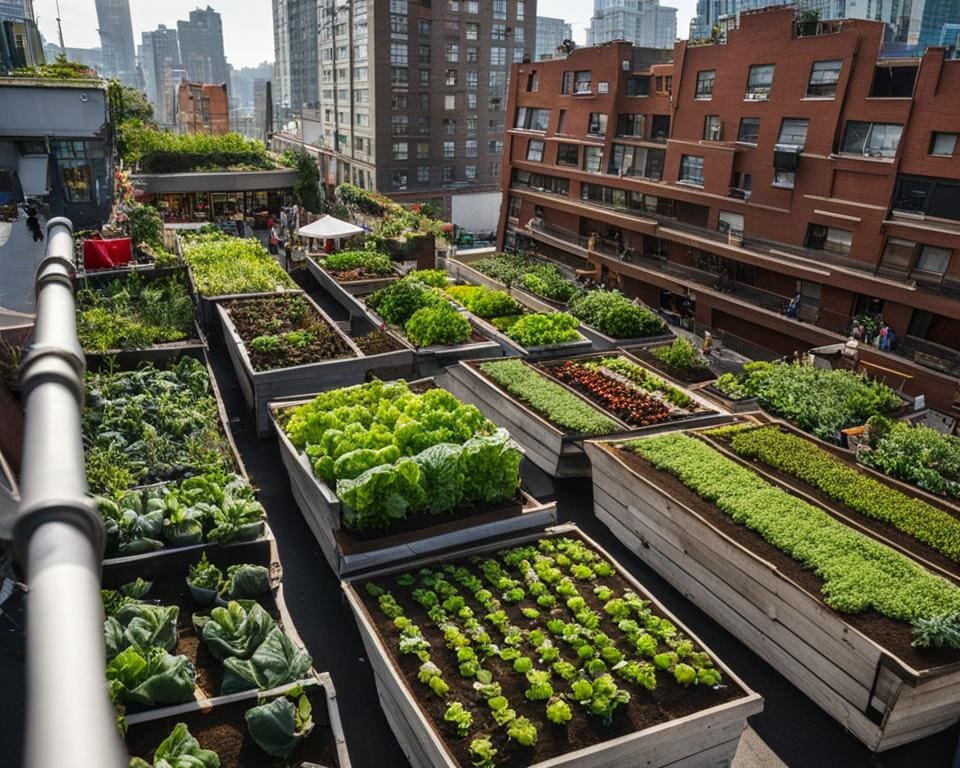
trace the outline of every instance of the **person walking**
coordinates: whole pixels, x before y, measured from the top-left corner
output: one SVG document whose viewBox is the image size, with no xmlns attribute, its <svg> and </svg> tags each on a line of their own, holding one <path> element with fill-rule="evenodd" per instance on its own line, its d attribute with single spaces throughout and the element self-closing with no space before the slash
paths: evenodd
<svg viewBox="0 0 960 768">
<path fill-rule="evenodd" d="M 273 255 L 278 255 L 280 242 L 278 233 L 272 219 L 269 221 L 269 233 L 268 250 Z"/>
<path fill-rule="evenodd" d="M 32 205 L 27 208 L 27 220 L 26 222 L 28 230 L 32 233 L 34 243 L 38 241 L 42 242 L 44 238 L 40 224 L 37 209 Z"/>
</svg>

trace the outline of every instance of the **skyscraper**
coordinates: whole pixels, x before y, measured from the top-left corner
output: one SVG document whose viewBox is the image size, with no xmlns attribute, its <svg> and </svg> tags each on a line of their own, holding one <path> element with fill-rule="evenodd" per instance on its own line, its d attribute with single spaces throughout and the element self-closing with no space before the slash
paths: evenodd
<svg viewBox="0 0 960 768">
<path fill-rule="evenodd" d="M 594 0 L 594 13 L 587 34 L 587 45 L 594 45 L 613 40 L 627 40 L 639 47 L 656 48 L 672 48 L 677 36 L 677 28 L 676 21 L 677 9 L 660 5 L 658 0 Z"/>
<path fill-rule="evenodd" d="M 347 181 L 402 198 L 451 204 L 456 196 L 499 189 L 505 122 L 513 117 L 505 113 L 510 63 L 531 60 L 535 42 L 536 0 L 507 0 L 419 3 L 396 0 L 319 0 L 320 113 L 323 127 L 323 145 L 332 151 L 337 162 L 338 181 Z M 522 82 L 509 87 L 538 88 L 537 82 Z"/>
<path fill-rule="evenodd" d="M 536 36 L 535 61 L 554 57 L 556 48 L 564 41 L 572 39 L 572 26 L 562 19 L 540 16 L 536 16 Z"/>
<path fill-rule="evenodd" d="M 147 86 L 147 95 L 154 107 L 156 121 L 162 125 L 173 127 L 175 117 L 174 111 L 175 88 L 181 79 L 174 79 L 173 71 L 181 69 L 177 30 L 168 28 L 164 25 L 159 25 L 155 31 L 142 33 L 142 45 L 144 56 L 142 65 Z"/>
<path fill-rule="evenodd" d="M 177 25 L 181 65 L 187 72 L 191 81 L 201 83 L 221 84 L 230 82 L 225 59 L 221 15 L 208 5 L 205 10 L 197 9 L 190 12 L 188 20 L 178 20 Z"/>
<path fill-rule="evenodd" d="M 315 108 L 318 101 L 317 18 L 317 0 L 273 0 L 275 55 L 274 83 L 277 87 L 274 95 L 281 110 L 280 120 L 299 114 L 304 104 Z"/>
<path fill-rule="evenodd" d="M 126 85 L 136 86 L 136 65 L 134 39 L 129 4 L 129 0 L 95 0 L 104 66 L 104 76 L 115 77 Z"/>
</svg>

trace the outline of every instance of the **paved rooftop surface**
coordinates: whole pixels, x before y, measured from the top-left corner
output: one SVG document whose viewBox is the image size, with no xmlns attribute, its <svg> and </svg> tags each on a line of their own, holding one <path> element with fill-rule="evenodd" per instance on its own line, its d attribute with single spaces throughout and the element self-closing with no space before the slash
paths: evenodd
<svg viewBox="0 0 960 768">
<path fill-rule="evenodd" d="M 14 222 L 0 221 L 0 326 L 22 324 L 22 317 L 19 322 L 6 321 L 4 315 L 10 316 L 3 310 L 9 310 L 16 313 L 32 313 L 34 309 L 34 278 L 45 251 L 46 241 L 34 242 L 26 224 L 26 215 L 21 213 L 20 218 Z M 45 221 L 41 220 L 41 224 L 45 229 Z"/>
</svg>

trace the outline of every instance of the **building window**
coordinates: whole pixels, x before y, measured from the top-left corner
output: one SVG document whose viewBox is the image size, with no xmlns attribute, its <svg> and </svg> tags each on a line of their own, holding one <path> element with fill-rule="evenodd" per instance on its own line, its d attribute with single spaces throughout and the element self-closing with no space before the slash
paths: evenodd
<svg viewBox="0 0 960 768">
<path fill-rule="evenodd" d="M 607 115 L 604 113 L 599 113 L 595 112 L 590 114 L 588 124 L 587 133 L 602 136 L 606 134 L 607 126 Z"/>
<path fill-rule="evenodd" d="M 417 182 L 429 184 L 430 180 L 430 168 L 427 166 L 421 166 L 417 168 Z"/>
<path fill-rule="evenodd" d="M 500 46 L 491 46 L 490 51 L 490 66 L 504 66 L 507 62 L 507 51 L 506 47 Z"/>
<path fill-rule="evenodd" d="M 841 59 L 831 61 L 818 61 L 813 63 L 810 74 L 806 93 L 807 97 L 831 98 L 835 96 L 842 64 Z"/>
<path fill-rule="evenodd" d="M 465 26 L 465 36 L 467 40 L 478 40 L 479 28 L 479 24 L 472 22 L 467 22 Z"/>
<path fill-rule="evenodd" d="M 87 160 L 81 159 L 61 159 L 60 164 L 67 201 L 73 203 L 90 201 L 92 190 L 93 168 Z"/>
<path fill-rule="evenodd" d="M 574 94 L 591 94 L 592 71 L 576 71 L 574 75 Z"/>
<path fill-rule="evenodd" d="M 419 108 L 422 110 L 430 110 L 430 94 L 427 92 L 420 92 L 418 95 Z M 422 133 L 429 133 L 429 117 L 421 116 L 417 118 L 420 125 Z M 426 126 L 426 130 L 423 129 L 424 123 Z"/>
<path fill-rule="evenodd" d="M 945 156 L 953 156 L 956 146 L 959 133 L 935 132 L 932 133 L 929 153 L 932 155 Z"/>
<path fill-rule="evenodd" d="M 723 211 L 719 211 L 718 230 L 724 234 L 731 233 L 742 235 L 744 231 L 744 215 L 738 213 Z"/>
<path fill-rule="evenodd" d="M 520 107 L 517 112 L 515 128 L 545 132 L 548 126 L 550 111 L 547 109 L 543 109 Z"/>
<path fill-rule="evenodd" d="M 391 15 L 390 20 L 390 30 L 392 35 L 406 36 L 408 31 L 408 17 L 405 15 Z"/>
<path fill-rule="evenodd" d="M 451 158 L 455 157 L 455 141 L 443 141 L 443 158 Z"/>
<path fill-rule="evenodd" d="M 631 114 L 622 114 L 618 115 L 617 135 L 621 136 L 642 138 L 644 126 L 644 115 L 639 113 L 633 113 Z"/>
<path fill-rule="evenodd" d="M 556 132 L 557 134 L 561 134 L 565 133 L 566 110 L 559 110 L 558 121 Z"/>
<path fill-rule="evenodd" d="M 493 19 L 506 20 L 507 16 L 507 4 L 506 0 L 493 0 Z"/>
<path fill-rule="evenodd" d="M 878 65 L 875 69 L 874 78 L 870 94 L 871 98 L 912 98 L 918 67 L 914 65 L 900 66 Z"/>
<path fill-rule="evenodd" d="M 478 143 L 476 139 L 469 139 L 465 141 L 465 157 L 477 157 L 478 147 Z"/>
<path fill-rule="evenodd" d="M 696 90 L 695 99 L 712 99 L 716 72 L 715 69 L 697 72 Z"/>
<path fill-rule="evenodd" d="M 391 118 L 392 136 L 402 136 L 408 133 L 408 115 L 393 115 Z"/>
<path fill-rule="evenodd" d="M 703 157 L 688 155 L 683 155 L 681 160 L 679 181 L 700 186 L 703 186 L 704 180 L 703 172 L 704 162 Z"/>
<path fill-rule="evenodd" d="M 404 67 L 391 67 L 391 85 L 406 86 L 408 83 L 408 70 Z"/>
<path fill-rule="evenodd" d="M 424 36 L 429 36 L 431 32 L 431 24 L 430 20 L 419 20 L 418 23 L 418 31 L 419 35 Z"/>
<path fill-rule="evenodd" d="M 895 238 L 888 238 L 881 259 L 880 268 L 902 273 L 909 272 L 917 244 L 913 241 Z"/>
<path fill-rule="evenodd" d="M 466 93 L 466 109 L 471 110 L 477 110 L 478 98 L 476 93 Z"/>
<path fill-rule="evenodd" d="M 960 221 L 960 182 L 954 180 L 900 176 L 897 181 L 894 196 L 893 208 L 897 210 L 920 213 L 934 217 Z"/>
<path fill-rule="evenodd" d="M 525 21 L 525 4 L 524 0 L 517 0 L 516 5 L 516 21 Z"/>
<path fill-rule="evenodd" d="M 703 139 L 709 141 L 719 141 L 721 138 L 721 123 L 719 115 L 706 115 L 704 123 L 704 132 Z"/>
<path fill-rule="evenodd" d="M 913 271 L 916 272 L 922 272 L 932 276 L 941 277 L 945 274 L 952 254 L 951 249 L 926 245 L 920 246 L 920 253 Z"/>
<path fill-rule="evenodd" d="M 511 195 L 508 199 L 508 217 L 514 219 L 518 219 L 521 213 L 522 199 L 516 196 Z"/>
<path fill-rule="evenodd" d="M 505 24 L 493 24 L 491 30 L 491 40 L 497 42 L 505 42 L 507 35 L 506 30 L 507 28 Z"/>
<path fill-rule="evenodd" d="M 402 190 L 407 189 L 407 184 L 408 176 L 406 171 L 398 170 L 394 170 L 392 176 L 393 189 Z"/>
<path fill-rule="evenodd" d="M 503 141 L 498 139 L 496 140 L 488 140 L 488 154 L 497 155 L 501 154 L 503 151 Z"/>
<path fill-rule="evenodd" d="M 853 233 L 848 231 L 816 224 L 809 224 L 805 244 L 807 248 L 823 250 L 842 255 L 848 255 L 851 249 Z"/>
<path fill-rule="evenodd" d="M 428 45 L 419 45 L 419 53 L 418 57 L 419 63 L 424 64 L 429 64 L 431 61 L 431 47 Z"/>
<path fill-rule="evenodd" d="M 539 79 L 537 71 L 533 71 L 528 75 L 527 82 L 527 92 L 537 92 L 539 89 Z"/>
<path fill-rule="evenodd" d="M 449 135 L 456 134 L 456 125 L 457 121 L 453 118 L 445 118 L 443 121 L 444 132 Z"/>
<path fill-rule="evenodd" d="M 603 151 L 602 147 L 586 146 L 584 149 L 584 170 L 594 173 L 602 173 L 602 163 Z"/>
<path fill-rule="evenodd" d="M 478 14 L 479 12 L 479 4 L 478 0 L 467 0 L 464 5 L 465 5 L 465 13 Z"/>
<path fill-rule="evenodd" d="M 407 0 L 390 0 L 390 11 L 394 13 L 407 14 Z"/>
<path fill-rule="evenodd" d="M 501 174 L 501 165 L 500 160 L 490 160 L 488 167 L 488 175 L 493 178 L 499 178 Z"/>
<path fill-rule="evenodd" d="M 464 176 L 466 180 L 475 180 L 477 176 L 477 165 L 464 165 Z"/>
<path fill-rule="evenodd" d="M 455 166 L 442 166 L 442 181 L 444 184 L 453 183 L 455 180 Z"/>
<path fill-rule="evenodd" d="M 803 149 L 808 129 L 808 119 L 804 118 L 800 119 L 796 118 L 784 118 L 781 124 L 781 128 L 777 143 L 797 146 Z"/>
<path fill-rule="evenodd" d="M 575 144 L 563 143 L 559 143 L 557 151 L 557 158 L 556 162 L 558 165 L 579 166 L 579 146 Z"/>
<path fill-rule="evenodd" d="M 408 146 L 407 142 L 394 142 L 392 147 L 393 153 L 393 160 L 408 160 Z"/>
<path fill-rule="evenodd" d="M 466 73 L 465 81 L 467 89 L 474 90 L 478 88 L 479 73 L 475 70 L 468 70 Z"/>
<path fill-rule="evenodd" d="M 664 143 L 668 140 L 670 128 L 670 115 L 652 115 L 650 133 L 650 141 Z"/>
<path fill-rule="evenodd" d="M 544 149 L 544 141 L 531 139 L 528 144 L 526 159 L 529 161 L 542 162 Z"/>
<path fill-rule="evenodd" d="M 749 72 L 748 81 L 746 91 L 746 98 L 754 100 L 764 100 L 769 98 L 773 80 L 775 67 L 774 65 L 751 65 Z"/>
<path fill-rule="evenodd" d="M 408 46 L 404 43 L 392 43 L 390 47 L 390 61 L 393 66 L 406 66 L 408 63 Z"/>
<path fill-rule="evenodd" d="M 479 63 L 479 55 L 477 46 L 466 46 L 466 63 L 470 63 L 475 64 Z"/>
<path fill-rule="evenodd" d="M 448 43 L 445 44 L 445 61 L 452 63 L 457 63 L 459 60 L 459 43 Z"/>
<path fill-rule="evenodd" d="M 456 86 L 458 79 L 458 71 L 455 69 L 451 69 L 449 68 L 445 70 L 445 86 Z"/>
<path fill-rule="evenodd" d="M 392 94 L 391 99 L 391 107 L 395 110 L 405 110 L 408 106 L 408 101 L 407 94 Z"/>
<path fill-rule="evenodd" d="M 756 144 L 758 140 L 760 124 L 760 118 L 746 117 L 741 118 L 738 134 L 738 142 Z"/>
<path fill-rule="evenodd" d="M 456 98 L 454 94 L 444 94 L 444 109 L 448 111 L 455 110 L 456 108 Z"/>
<path fill-rule="evenodd" d="M 627 78 L 627 96 L 648 96 L 650 91 L 650 76 L 631 76 Z"/>
<path fill-rule="evenodd" d="M 894 124 L 884 124 L 854 121 L 847 121 L 842 148 L 842 152 L 858 154 L 866 156 L 890 158 L 895 157 L 902 131 L 902 126 Z"/>
<path fill-rule="evenodd" d="M 569 95 L 573 90 L 573 79 L 574 73 L 571 71 L 565 71 L 562 76 L 561 89 L 561 93 Z"/>
<path fill-rule="evenodd" d="M 430 144 L 427 142 L 419 142 L 417 145 L 417 159 L 430 159 Z"/>
<path fill-rule="evenodd" d="M 419 82 L 420 86 L 424 88 L 429 87 L 430 83 L 430 69 L 420 69 L 419 72 Z"/>
<path fill-rule="evenodd" d="M 745 199 L 749 198 L 752 185 L 752 175 L 748 173 L 742 173 L 739 171 L 735 171 L 733 175 L 733 188 L 743 193 L 742 196 Z"/>
<path fill-rule="evenodd" d="M 781 169 L 775 169 L 772 185 L 776 187 L 793 189 L 795 185 L 795 172 Z"/>
</svg>

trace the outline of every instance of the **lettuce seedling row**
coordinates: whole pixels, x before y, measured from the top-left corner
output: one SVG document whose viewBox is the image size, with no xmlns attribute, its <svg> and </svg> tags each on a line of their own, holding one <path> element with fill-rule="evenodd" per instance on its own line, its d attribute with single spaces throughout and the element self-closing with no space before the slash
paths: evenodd
<svg viewBox="0 0 960 768">
<path fill-rule="evenodd" d="M 574 429 L 561 422 L 559 412 L 551 414 L 547 405 L 537 408 L 518 394 L 514 394 L 484 371 L 485 362 L 464 361 L 447 369 L 445 384 L 461 399 L 475 404 L 492 420 L 505 426 L 523 446 L 530 460 L 553 477 L 589 476 L 591 471 L 582 446 L 584 438 L 602 435 L 631 435 L 695 424 L 713 424 L 728 421 L 730 417 L 718 412 L 694 393 L 669 385 L 676 398 L 690 399 L 686 412 L 669 405 L 664 418 L 644 426 L 624 419 L 623 414 L 609 411 L 600 400 L 591 398 L 583 388 L 575 388 L 549 374 L 551 370 L 566 363 L 582 365 L 618 355 L 606 355 L 593 355 L 531 364 L 514 357 L 492 362 L 494 366 L 521 365 L 532 383 L 547 392 L 549 402 L 561 397 L 566 403 L 563 413 L 595 426 L 594 430 Z M 612 384 L 625 389 L 627 379 L 612 373 L 604 375 Z M 628 365 L 649 373 L 639 362 L 622 354 Z M 637 396 L 643 396 L 641 390 L 636 389 Z M 578 412 L 569 415 L 570 407 Z"/>
<path fill-rule="evenodd" d="M 231 316 L 230 308 L 239 300 L 223 301 L 216 306 L 226 347 L 247 405 L 254 412 L 257 432 L 261 437 L 270 433 L 268 406 L 270 401 L 362 382 L 370 372 L 386 369 L 412 369 L 414 357 L 413 351 L 405 346 L 397 350 L 367 356 L 307 294 L 299 294 L 306 303 L 316 322 L 326 325 L 335 335 L 344 350 L 344 356 L 293 366 L 268 370 L 256 370 L 250 357 L 250 345 L 253 339 L 241 335 Z M 267 301 L 265 297 L 253 301 Z M 271 299 L 284 300 L 277 297 Z"/>
<path fill-rule="evenodd" d="M 828 606 L 823 592 L 823 579 L 782 550 L 736 521 L 672 475 L 657 469 L 617 442 L 589 441 L 585 447 L 593 469 L 595 514 L 625 545 L 680 590 L 689 595 L 696 605 L 756 652 L 770 660 L 783 675 L 872 750 L 881 751 L 938 732 L 956 722 L 960 708 L 960 653 L 947 649 L 913 648 L 910 623 L 883 616 L 868 606 L 857 611 L 853 602 L 847 614 Z M 956 594 L 947 583 L 895 551 L 868 542 L 864 547 L 885 549 L 884 563 L 900 557 L 914 580 L 946 596 Z M 827 519 L 794 496 L 793 507 L 812 520 Z M 859 599 L 886 600 L 885 606 L 897 606 L 889 595 L 863 594 Z M 855 530 L 837 522 L 828 530 L 858 536 Z M 706 464 L 686 454 L 702 474 Z M 788 503 L 787 497 L 777 495 L 778 503 Z"/>
<path fill-rule="evenodd" d="M 565 525 L 537 534 L 461 550 L 452 556 L 427 558 L 346 581 L 342 586 L 357 621 L 387 720 L 414 768 L 485 766 L 727 765 L 736 752 L 747 717 L 762 711 L 763 702 L 607 553 L 574 526 Z"/>
<path fill-rule="evenodd" d="M 479 540 L 543 527 L 556 522 L 556 502 L 542 503 L 522 491 L 513 499 L 458 507 L 435 517 L 425 510 L 406 520 L 402 520 L 385 529 L 366 532 L 350 529 L 344 518 L 348 512 L 333 486 L 317 475 L 311 458 L 290 439 L 284 426 L 290 414 L 300 407 L 310 404 L 313 399 L 301 399 L 270 403 L 271 419 L 279 441 L 281 458 L 287 470 L 294 497 L 332 570 L 339 575 L 351 574 L 420 556 L 426 553 L 450 548 Z M 436 387 L 436 382 L 429 378 L 410 383 L 411 392 L 423 392 Z"/>
</svg>

